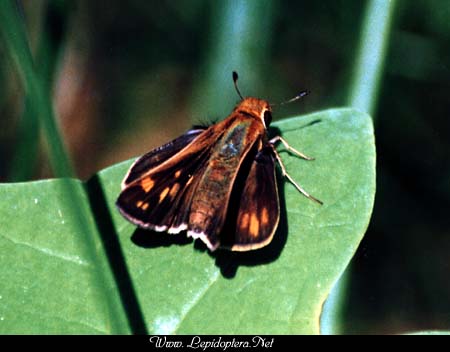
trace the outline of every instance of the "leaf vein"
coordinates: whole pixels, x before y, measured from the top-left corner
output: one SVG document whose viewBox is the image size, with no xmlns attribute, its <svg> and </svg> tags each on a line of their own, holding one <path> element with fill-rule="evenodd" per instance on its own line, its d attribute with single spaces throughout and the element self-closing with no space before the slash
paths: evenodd
<svg viewBox="0 0 450 352">
<path fill-rule="evenodd" d="M 29 243 L 15 240 L 4 235 L 0 235 L 0 236 L 16 245 L 24 246 L 45 254 L 52 257 L 73 263 L 84 266 L 89 266 L 89 262 L 75 255 L 71 255 L 55 251 L 48 248 L 39 247 Z"/>
</svg>

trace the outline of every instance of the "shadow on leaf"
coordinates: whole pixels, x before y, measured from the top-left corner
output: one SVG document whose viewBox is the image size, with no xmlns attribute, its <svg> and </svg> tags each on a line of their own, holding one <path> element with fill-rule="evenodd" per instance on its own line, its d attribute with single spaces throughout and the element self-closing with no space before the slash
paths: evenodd
<svg viewBox="0 0 450 352">
<path fill-rule="evenodd" d="M 185 245 L 193 242 L 192 238 L 187 237 L 185 232 L 181 232 L 180 234 L 169 234 L 165 232 L 158 232 L 144 229 L 140 228 L 136 228 L 131 237 L 131 241 L 136 245 L 144 248 L 148 248 L 167 247 L 173 245 Z"/>
</svg>

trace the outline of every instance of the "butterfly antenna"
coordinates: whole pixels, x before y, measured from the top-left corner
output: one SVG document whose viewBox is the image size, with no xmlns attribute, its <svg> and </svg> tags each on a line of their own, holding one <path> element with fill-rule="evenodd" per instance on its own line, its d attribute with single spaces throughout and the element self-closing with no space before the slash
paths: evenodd
<svg viewBox="0 0 450 352">
<path fill-rule="evenodd" d="M 242 95 L 239 90 L 238 86 L 237 85 L 238 75 L 236 71 L 233 71 L 232 74 L 234 85 L 237 92 L 241 99 L 244 100 L 243 96 Z"/>
<path fill-rule="evenodd" d="M 309 91 L 305 90 L 304 90 L 294 97 L 286 101 L 284 101 L 280 103 L 271 104 L 271 106 L 281 106 L 286 104 L 291 103 L 309 94 Z"/>
</svg>

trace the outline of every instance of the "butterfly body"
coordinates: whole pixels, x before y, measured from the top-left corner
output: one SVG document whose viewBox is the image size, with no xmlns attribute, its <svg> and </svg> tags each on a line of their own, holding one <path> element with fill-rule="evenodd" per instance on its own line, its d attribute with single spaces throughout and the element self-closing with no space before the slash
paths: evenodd
<svg viewBox="0 0 450 352">
<path fill-rule="evenodd" d="M 267 130 L 271 121 L 271 106 L 266 100 L 248 97 L 240 102 L 226 119 L 207 128 L 199 128 L 191 130 L 174 140 L 142 156 L 131 167 L 122 184 L 122 191 L 116 203 L 119 210 L 126 219 L 141 227 L 171 234 L 187 231 L 188 236 L 202 240 L 212 252 L 219 247 L 239 251 L 253 250 L 264 246 L 271 241 L 279 221 L 279 204 L 277 186 L 275 176 L 275 161 L 282 162 L 274 147 L 274 142 L 268 139 Z"/>
</svg>

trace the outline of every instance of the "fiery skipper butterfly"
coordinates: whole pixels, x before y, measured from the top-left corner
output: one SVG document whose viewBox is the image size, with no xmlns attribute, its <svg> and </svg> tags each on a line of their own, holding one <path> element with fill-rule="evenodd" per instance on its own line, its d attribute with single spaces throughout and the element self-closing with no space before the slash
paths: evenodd
<svg viewBox="0 0 450 352">
<path fill-rule="evenodd" d="M 323 203 L 311 195 L 295 182 L 287 172 L 275 147 L 275 143 L 282 142 L 288 151 L 306 160 L 314 160 L 293 148 L 280 136 L 269 139 L 267 131 L 272 119 L 272 107 L 267 101 L 251 97 L 243 98 L 237 86 L 238 75 L 233 71 L 233 78 L 236 90 L 242 99 L 227 118 L 211 126 L 194 128 L 174 140 L 143 155 L 131 166 L 122 183 L 122 190 L 116 202 L 118 209 L 126 219 L 142 228 L 174 234 L 187 230 L 187 236 L 201 239 L 212 252 L 220 247 L 238 251 L 246 251 L 260 248 L 270 243 L 278 225 L 280 214 L 280 210 L 275 171 L 275 163 L 279 164 L 282 174 L 306 197 L 320 204 Z M 298 99 L 307 93 L 303 92 L 288 102 Z"/>
</svg>

